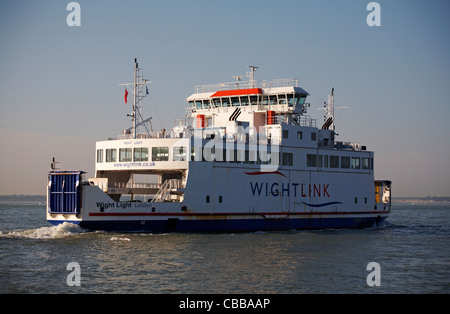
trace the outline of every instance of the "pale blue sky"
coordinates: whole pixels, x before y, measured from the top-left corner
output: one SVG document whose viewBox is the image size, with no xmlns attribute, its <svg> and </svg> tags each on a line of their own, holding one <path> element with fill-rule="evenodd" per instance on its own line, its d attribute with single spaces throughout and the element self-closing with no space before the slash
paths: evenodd
<svg viewBox="0 0 450 314">
<path fill-rule="evenodd" d="M 358 142 L 375 152 L 375 178 L 392 180 L 394 196 L 450 196 L 450 126 L 450 78 L 449 1 L 390 0 L 378 1 L 381 7 L 381 27 L 369 27 L 366 23 L 368 1 L 359 0 L 255 1 L 238 0 L 172 1 L 78 1 L 81 7 L 81 27 L 69 27 L 66 23 L 68 1 L 17 1 L 0 1 L 0 194 L 45 194 L 46 175 L 52 156 L 57 157 L 63 168 L 87 170 L 89 176 L 94 176 L 95 141 L 116 136 L 131 124 L 126 115 L 131 109 L 123 103 L 123 88 L 117 84 L 132 81 L 133 59 L 137 57 L 145 76 L 154 83 L 150 87 L 152 100 L 145 98 L 145 115 L 153 116 L 154 129 L 170 128 L 175 118 L 183 118 L 185 111 L 185 98 L 192 94 L 194 85 L 233 81 L 232 76 L 245 74 L 248 65 L 260 66 L 255 78 L 265 80 L 290 77 L 300 78 L 302 87 L 311 94 L 309 114 L 321 121 L 324 112 L 315 109 L 321 107 L 331 88 L 335 86 L 335 104 L 350 107 L 337 112 L 337 128 L 339 140 Z"/>
</svg>

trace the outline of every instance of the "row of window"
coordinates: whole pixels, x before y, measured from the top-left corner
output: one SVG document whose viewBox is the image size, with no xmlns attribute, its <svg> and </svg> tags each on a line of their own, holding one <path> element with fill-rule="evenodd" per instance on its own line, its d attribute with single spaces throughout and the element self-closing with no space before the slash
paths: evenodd
<svg viewBox="0 0 450 314">
<path fill-rule="evenodd" d="M 329 155 L 312 154 L 307 154 L 306 163 L 308 167 L 355 169 L 373 170 L 373 158 L 365 157 L 356 157 Z M 204 150 L 202 156 L 202 161 L 210 161 L 223 162 L 227 161 L 235 163 L 266 164 L 271 163 L 271 154 L 266 152 L 260 152 L 245 150 L 235 150 L 217 149 L 214 147 L 210 150 L 211 154 L 206 154 Z M 146 146 L 141 148 L 119 148 L 119 162 L 140 162 L 149 160 L 149 150 Z M 105 150 L 106 154 L 105 162 L 117 162 L 117 149 L 97 149 L 97 163 L 102 163 L 104 160 L 103 155 Z M 152 147 L 152 161 L 169 161 L 169 147 Z M 173 148 L 172 161 L 187 161 L 187 147 L 175 147 Z M 282 166 L 293 166 L 294 162 L 294 153 L 284 152 L 280 154 Z M 191 147 L 191 160 L 195 161 L 196 151 L 195 147 Z M 278 162 L 273 160 L 275 164 Z"/>
<path fill-rule="evenodd" d="M 191 110 L 196 110 L 213 108 L 222 107 L 231 107 L 240 106 L 259 105 L 257 104 L 266 105 L 286 105 L 286 104 L 290 106 L 303 105 L 306 99 L 306 95 L 294 94 L 264 95 L 248 95 L 225 97 L 221 97 L 209 99 L 191 101 L 187 101 Z"/>
<path fill-rule="evenodd" d="M 344 169 L 358 169 L 373 170 L 373 158 L 365 157 L 353 157 L 345 156 L 325 155 L 307 154 L 307 167 L 341 168 Z"/>
<path fill-rule="evenodd" d="M 141 148 L 120 148 L 119 151 L 118 162 L 127 162 L 136 161 L 134 162 L 149 161 L 149 150 L 146 146 Z M 97 149 L 97 163 L 108 162 L 117 162 L 117 149 Z M 169 147 L 152 147 L 152 161 L 169 161 Z M 187 157 L 187 151 L 185 147 L 173 147 L 173 161 L 185 161 Z M 104 150 L 105 152 L 105 158 L 104 158 Z"/>
<path fill-rule="evenodd" d="M 297 131 L 297 139 L 299 140 L 303 140 L 303 131 Z M 316 141 L 317 137 L 317 133 L 315 132 L 311 132 L 311 141 Z M 289 133 L 288 130 L 283 130 L 283 138 L 287 139 L 289 137 Z"/>
</svg>

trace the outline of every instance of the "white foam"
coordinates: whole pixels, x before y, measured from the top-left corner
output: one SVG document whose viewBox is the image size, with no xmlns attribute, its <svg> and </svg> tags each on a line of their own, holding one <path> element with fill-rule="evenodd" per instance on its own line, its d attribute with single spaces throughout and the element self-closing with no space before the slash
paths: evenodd
<svg viewBox="0 0 450 314">
<path fill-rule="evenodd" d="M 111 238 L 110 240 L 113 241 L 119 241 L 117 240 L 122 241 L 130 241 L 130 239 L 128 238 L 112 237 Z"/>
<path fill-rule="evenodd" d="M 7 232 L 0 232 L 0 237 L 7 238 L 18 238 L 41 239 L 53 239 L 62 238 L 76 234 L 84 233 L 85 232 L 82 228 L 75 224 L 65 222 L 56 226 L 44 227 L 33 229 L 17 231 Z"/>
</svg>

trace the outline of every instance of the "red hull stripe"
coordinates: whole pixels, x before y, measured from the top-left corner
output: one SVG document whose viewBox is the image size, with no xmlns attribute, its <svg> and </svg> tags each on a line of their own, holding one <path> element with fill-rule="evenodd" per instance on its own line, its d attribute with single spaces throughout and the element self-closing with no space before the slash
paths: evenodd
<svg viewBox="0 0 450 314">
<path fill-rule="evenodd" d="M 357 212 L 272 212 L 250 213 L 241 212 L 219 213 L 151 213 L 147 212 L 139 213 L 107 213 L 101 212 L 93 213 L 89 213 L 89 216 L 114 216 L 118 217 L 129 216 L 200 216 L 198 217 L 207 216 L 211 217 L 224 216 L 280 216 L 284 215 L 288 216 L 301 215 L 338 215 L 343 214 L 347 215 L 370 214 L 389 214 L 391 211 L 359 211 Z"/>
</svg>

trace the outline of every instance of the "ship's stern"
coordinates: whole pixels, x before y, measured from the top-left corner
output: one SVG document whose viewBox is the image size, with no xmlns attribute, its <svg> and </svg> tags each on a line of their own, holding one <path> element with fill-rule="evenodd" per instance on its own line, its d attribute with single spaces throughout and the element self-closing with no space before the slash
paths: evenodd
<svg viewBox="0 0 450 314">
<path fill-rule="evenodd" d="M 57 225 L 65 222 L 74 224 L 78 224 L 81 222 L 82 198 L 82 188 L 83 176 L 85 172 L 81 171 L 52 171 L 48 173 L 47 182 L 47 201 L 46 203 L 47 221 L 53 225 Z"/>
</svg>

